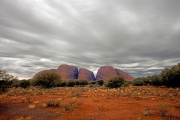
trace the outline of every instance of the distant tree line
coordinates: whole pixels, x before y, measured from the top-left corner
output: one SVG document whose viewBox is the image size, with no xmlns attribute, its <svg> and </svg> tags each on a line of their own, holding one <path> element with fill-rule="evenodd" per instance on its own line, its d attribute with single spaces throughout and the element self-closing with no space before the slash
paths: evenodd
<svg viewBox="0 0 180 120">
<path fill-rule="evenodd" d="M 167 68 L 166 68 L 159 74 L 155 74 L 151 76 L 144 77 L 140 77 L 135 79 L 132 84 L 137 86 L 146 85 L 162 86 L 173 87 L 180 87 L 180 63 L 176 64 L 178 65 L 175 65 L 169 69 Z"/>
</svg>

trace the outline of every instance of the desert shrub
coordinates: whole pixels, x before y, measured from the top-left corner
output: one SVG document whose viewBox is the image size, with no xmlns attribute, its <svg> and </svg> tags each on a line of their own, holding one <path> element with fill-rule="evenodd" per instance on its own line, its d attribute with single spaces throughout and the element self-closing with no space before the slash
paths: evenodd
<svg viewBox="0 0 180 120">
<path fill-rule="evenodd" d="M 119 76 L 112 76 L 114 77 L 110 77 L 107 81 L 105 85 L 106 87 L 113 88 L 117 88 L 123 85 L 124 81 L 125 81 L 123 77 Z"/>
<path fill-rule="evenodd" d="M 153 110 L 151 109 L 144 109 L 146 110 L 142 111 L 142 114 L 145 116 L 149 116 L 153 115 Z"/>
<path fill-rule="evenodd" d="M 45 107 L 60 107 L 60 101 L 58 100 L 50 100 L 46 101 L 46 102 L 44 106 Z"/>
<path fill-rule="evenodd" d="M 66 82 L 66 86 L 70 87 L 74 87 L 76 84 L 76 80 L 69 80 Z"/>
<path fill-rule="evenodd" d="M 43 71 L 38 73 L 34 76 L 32 83 L 32 85 L 37 86 L 41 86 L 45 88 L 47 88 L 56 87 L 61 85 L 61 76 L 58 74 L 54 72 L 47 71 Z"/>
<path fill-rule="evenodd" d="M 15 88 L 19 87 L 19 83 L 13 83 L 12 82 L 11 87 L 15 87 Z"/>
<path fill-rule="evenodd" d="M 98 80 L 97 83 L 97 85 L 102 86 L 104 84 L 104 80 Z"/>
<path fill-rule="evenodd" d="M 123 85 L 122 86 L 126 87 L 132 84 L 132 81 L 124 81 Z"/>
<path fill-rule="evenodd" d="M 4 93 L 5 92 L 6 92 L 8 87 L 7 86 L 7 82 L 3 80 L 1 80 L 0 83 L 0 94 Z"/>
<path fill-rule="evenodd" d="M 180 62 L 179 64 L 174 66 L 170 69 L 169 70 L 165 75 L 165 78 L 167 79 L 163 80 L 162 80 L 165 85 L 169 87 L 180 87 L 180 79 L 179 81 L 180 75 Z"/>
<path fill-rule="evenodd" d="M 137 86 L 143 86 L 144 84 L 144 80 L 141 78 L 136 78 L 132 83 L 132 85 Z"/>
<path fill-rule="evenodd" d="M 7 92 L 7 89 L 11 87 L 11 85 L 13 82 L 14 81 L 18 80 L 18 78 L 13 76 L 13 75 L 8 74 L 6 70 L 0 70 L 0 94 L 5 93 L 3 92 Z"/>
<path fill-rule="evenodd" d="M 168 113 L 170 109 L 170 105 L 168 104 L 163 104 L 159 105 L 159 110 L 161 117 L 165 117 L 167 113 Z"/>
<path fill-rule="evenodd" d="M 96 83 L 96 81 L 90 81 L 90 85 L 95 85 Z"/>
<path fill-rule="evenodd" d="M 161 86 L 162 84 L 161 80 L 160 80 L 158 75 L 157 74 L 153 74 L 155 75 L 150 76 L 150 79 L 151 83 L 149 84 L 156 86 Z"/>
<path fill-rule="evenodd" d="M 26 88 L 30 86 L 30 81 L 28 80 L 21 80 L 20 82 L 19 80 L 19 85 L 17 86 L 24 88 Z"/>
<path fill-rule="evenodd" d="M 81 86 L 88 85 L 88 81 L 86 80 L 77 80 L 76 82 L 76 86 L 77 85 Z"/>
<path fill-rule="evenodd" d="M 19 87 L 19 82 L 21 81 L 17 80 L 12 80 L 11 83 L 11 87 L 17 87 L 15 88 Z"/>
<path fill-rule="evenodd" d="M 61 87 L 65 87 L 66 85 L 66 81 L 61 81 L 60 86 Z"/>
</svg>

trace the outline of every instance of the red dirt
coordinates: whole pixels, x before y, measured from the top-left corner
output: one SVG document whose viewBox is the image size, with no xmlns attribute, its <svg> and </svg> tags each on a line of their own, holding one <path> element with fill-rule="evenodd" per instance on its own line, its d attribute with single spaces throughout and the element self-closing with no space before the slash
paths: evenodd
<svg viewBox="0 0 180 120">
<path fill-rule="evenodd" d="M 62 88 L 46 89 L 40 89 L 30 88 L 26 89 L 14 88 L 10 89 L 9 92 L 0 95 L 0 119 L 3 120 L 65 120 L 159 120 L 163 119 L 172 120 L 180 120 L 180 89 L 165 88 L 161 88 L 149 86 L 145 86 L 137 87 L 131 86 L 126 88 L 116 89 L 109 89 L 102 87 L 93 88 L 87 87 Z M 48 101 L 60 101 L 60 106 L 56 107 L 45 107 L 42 105 Z M 161 117 L 159 110 L 161 105 L 165 105 L 168 106 L 168 111 L 164 117 Z M 29 108 L 29 105 L 35 105 L 35 108 Z"/>
</svg>

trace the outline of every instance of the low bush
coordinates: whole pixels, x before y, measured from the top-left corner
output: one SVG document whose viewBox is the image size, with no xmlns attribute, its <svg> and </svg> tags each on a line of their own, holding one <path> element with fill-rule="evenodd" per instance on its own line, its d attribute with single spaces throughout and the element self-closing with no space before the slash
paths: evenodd
<svg viewBox="0 0 180 120">
<path fill-rule="evenodd" d="M 66 81 L 61 81 L 60 86 L 61 87 L 65 87 L 66 85 Z"/>
<path fill-rule="evenodd" d="M 76 86 L 77 85 L 81 86 L 88 85 L 88 81 L 86 80 L 77 80 L 76 82 Z"/>
<path fill-rule="evenodd" d="M 60 101 L 58 100 L 50 100 L 46 101 L 46 102 L 44 106 L 45 107 L 60 107 Z"/>
<path fill-rule="evenodd" d="M 28 80 L 21 80 L 20 79 L 19 84 L 18 86 L 22 88 L 26 88 L 30 86 L 30 81 Z"/>
<path fill-rule="evenodd" d="M 69 87 L 74 87 L 76 84 L 76 80 L 69 80 L 66 82 L 66 86 Z"/>
<path fill-rule="evenodd" d="M 95 85 L 96 83 L 96 81 L 90 81 L 90 85 Z"/>
<path fill-rule="evenodd" d="M 165 117 L 167 113 L 168 113 L 170 109 L 170 105 L 168 104 L 163 104 L 159 105 L 159 110 L 161 117 Z"/>
<path fill-rule="evenodd" d="M 144 80 L 136 78 L 132 83 L 134 86 L 143 86 L 144 84 Z"/>
<path fill-rule="evenodd" d="M 34 76 L 32 83 L 32 85 L 37 86 L 41 86 L 45 88 L 47 88 L 56 87 L 61 85 L 61 76 L 58 74 L 54 72 L 47 71 L 43 71 L 38 73 Z"/>
<path fill-rule="evenodd" d="M 111 88 L 117 88 L 123 85 L 124 81 L 125 81 L 123 77 L 119 76 L 112 76 L 114 77 L 110 77 L 107 81 L 105 85 L 106 87 Z"/>
<path fill-rule="evenodd" d="M 132 84 L 132 81 L 124 81 L 123 85 L 121 86 L 127 87 Z"/>
<path fill-rule="evenodd" d="M 104 80 L 98 80 L 97 83 L 97 85 L 102 86 L 104 84 Z"/>
</svg>

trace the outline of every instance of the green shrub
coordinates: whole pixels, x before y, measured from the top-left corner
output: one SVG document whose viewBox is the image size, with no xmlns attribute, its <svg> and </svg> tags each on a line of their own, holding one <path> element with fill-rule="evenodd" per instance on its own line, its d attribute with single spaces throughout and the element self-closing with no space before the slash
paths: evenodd
<svg viewBox="0 0 180 120">
<path fill-rule="evenodd" d="M 12 82 L 11 87 L 17 87 L 15 88 L 19 87 L 19 83 L 13 83 Z"/>
<path fill-rule="evenodd" d="M 127 87 L 132 84 L 132 81 L 124 81 L 123 85 L 121 86 Z"/>
<path fill-rule="evenodd" d="M 113 88 L 117 88 L 123 85 L 124 81 L 125 81 L 123 77 L 119 76 L 112 76 L 114 77 L 110 77 L 107 81 L 105 85 L 106 87 Z"/>
<path fill-rule="evenodd" d="M 137 78 L 131 83 L 135 86 L 143 86 L 144 84 L 144 80 L 139 78 Z"/>
<path fill-rule="evenodd" d="M 76 86 L 77 85 L 81 86 L 88 85 L 88 81 L 86 80 L 77 80 L 76 82 Z"/>
<path fill-rule="evenodd" d="M 28 80 L 21 80 L 20 82 L 19 80 L 19 85 L 17 86 L 24 88 L 26 88 L 30 86 L 30 81 Z"/>
<path fill-rule="evenodd" d="M 32 83 L 32 85 L 37 86 L 41 86 L 45 88 L 47 88 L 56 87 L 61 85 L 61 76 L 58 74 L 54 72 L 47 71 L 43 71 L 38 73 L 34 76 Z"/>
<path fill-rule="evenodd" d="M 96 81 L 91 81 L 90 83 L 91 85 L 95 85 L 96 83 Z"/>
<path fill-rule="evenodd" d="M 60 86 L 61 87 L 65 87 L 66 85 L 66 81 L 61 81 Z"/>
<path fill-rule="evenodd" d="M 76 84 L 76 80 L 69 80 L 66 82 L 66 86 L 70 87 L 74 87 Z"/>
<path fill-rule="evenodd" d="M 5 93 L 3 92 L 7 92 L 7 87 L 8 89 L 7 85 L 8 87 L 7 83 L 8 82 L 4 80 L 0 80 L 0 94 Z"/>
<path fill-rule="evenodd" d="M 97 83 L 97 85 L 102 86 L 104 84 L 104 80 L 98 80 Z"/>
</svg>

